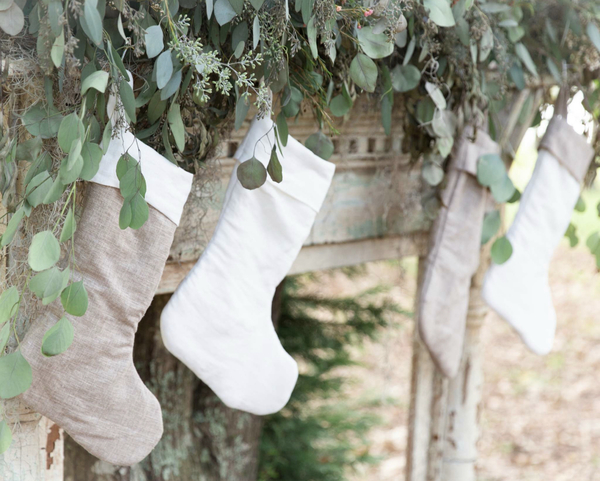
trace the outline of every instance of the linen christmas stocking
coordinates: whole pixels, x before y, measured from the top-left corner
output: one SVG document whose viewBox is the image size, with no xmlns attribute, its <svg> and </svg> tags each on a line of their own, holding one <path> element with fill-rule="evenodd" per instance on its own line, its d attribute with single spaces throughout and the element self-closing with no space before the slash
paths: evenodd
<svg viewBox="0 0 600 481">
<path fill-rule="evenodd" d="M 454 377 L 458 371 L 462 354 L 471 279 L 478 268 L 482 226 L 489 192 L 477 180 L 477 162 L 481 155 L 500 152 L 499 146 L 481 129 L 475 130 L 468 125 L 460 138 L 449 168 L 447 184 L 442 193 L 442 205 L 431 232 L 429 253 L 427 258 L 422 288 L 418 317 L 419 333 L 438 368 L 448 377 Z"/>
<path fill-rule="evenodd" d="M 552 347 L 556 325 L 556 314 L 553 307 L 548 277 L 549 265 L 553 254 L 568 227 L 574 207 L 580 194 L 580 187 L 594 154 L 592 147 L 588 145 L 584 137 L 576 133 L 561 115 L 555 116 L 549 124 L 545 135 L 540 143 L 538 157 L 534 172 L 521 198 L 519 210 L 507 234 L 513 248 L 512 256 L 503 265 L 492 265 L 486 274 L 483 287 L 482 296 L 486 303 L 513 327 L 532 351 L 540 355 L 547 354 Z"/>
<path fill-rule="evenodd" d="M 87 187 L 84 210 L 74 237 L 74 247 L 79 269 L 75 275 L 77 280 L 83 280 L 89 299 L 89 307 L 84 316 L 72 319 L 75 334 L 73 343 L 67 351 L 56 357 L 44 357 L 40 349 L 45 332 L 63 316 L 59 305 L 53 304 L 34 322 L 21 346 L 22 353 L 32 366 L 33 380 L 32 387 L 21 396 L 24 403 L 57 423 L 78 443 L 98 458 L 117 465 L 131 465 L 140 461 L 150 453 L 162 435 L 162 417 L 160 405 L 141 380 L 134 366 L 132 352 L 137 325 L 150 304 L 159 282 L 186 199 L 191 188 L 192 175 L 180 169 L 127 132 L 121 131 L 121 135 L 112 140 L 98 172 Z M 141 228 L 120 230 L 119 215 L 123 202 L 116 173 L 117 161 L 127 149 L 132 156 L 140 161 L 147 187 L 146 199 L 149 204 L 149 218 Z"/>
<path fill-rule="evenodd" d="M 271 320 L 271 304 L 276 287 L 288 272 L 311 228 L 332 180 L 334 165 L 321 159 L 290 136 L 282 155 L 283 180 L 279 185 L 269 179 L 257 190 L 244 189 L 236 177 L 237 165 L 231 178 L 222 212 L 215 233 L 200 259 L 178 288 L 163 311 L 161 319 L 162 338 L 167 349 L 184 363 L 230 407 L 261 415 L 277 412 L 287 403 L 297 380 L 298 372 L 296 363 L 281 346 Z M 254 157 L 267 166 L 275 140 L 271 119 L 254 120 L 247 135 L 234 156 L 240 163 Z"/>
</svg>

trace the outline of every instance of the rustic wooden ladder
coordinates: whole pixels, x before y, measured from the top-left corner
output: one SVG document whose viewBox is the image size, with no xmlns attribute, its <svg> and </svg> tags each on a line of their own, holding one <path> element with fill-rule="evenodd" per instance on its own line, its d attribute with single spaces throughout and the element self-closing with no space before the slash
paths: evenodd
<svg viewBox="0 0 600 481">
<path fill-rule="evenodd" d="M 335 139 L 336 153 L 331 160 L 338 165 L 334 181 L 324 206 L 307 241 L 290 274 L 354 265 L 370 261 L 418 256 L 421 273 L 427 252 L 428 231 L 431 221 L 425 213 L 421 201 L 423 189 L 419 164 L 413 165 L 401 152 L 403 108 L 396 107 L 392 137 L 386 137 L 381 127 L 377 105 L 360 97 L 350 119 L 340 124 L 340 135 Z M 479 331 L 487 311 L 479 296 L 481 276 L 488 263 L 488 254 L 484 249 L 480 270 L 473 280 L 463 359 L 460 374 L 449 382 L 436 370 L 415 329 L 413 349 L 413 366 L 406 481 L 474 481 L 477 455 L 478 415 L 483 380 L 479 347 Z M 14 446 L 0 460 L 0 479 L 4 481 L 63 481 L 64 434 L 54 423 L 22 406 L 16 406 Z M 199 185 L 193 189 L 157 294 L 173 292 L 200 255 L 216 224 L 224 191 L 233 165 L 232 156 L 246 129 L 240 129 L 222 148 L 222 182 L 213 199 L 205 199 Z M 526 90 L 517 95 L 507 112 L 500 138 L 505 151 L 514 153 L 538 108 L 531 109 L 531 117 L 518 126 L 518 120 L 527 97 L 533 94 L 536 108 L 541 103 L 541 90 L 534 92 Z M 303 141 L 315 130 L 311 119 L 301 119 L 290 129 L 293 136 Z"/>
</svg>

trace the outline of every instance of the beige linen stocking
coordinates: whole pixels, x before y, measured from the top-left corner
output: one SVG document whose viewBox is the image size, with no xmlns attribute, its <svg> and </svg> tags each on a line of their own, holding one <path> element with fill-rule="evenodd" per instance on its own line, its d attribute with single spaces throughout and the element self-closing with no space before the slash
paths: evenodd
<svg viewBox="0 0 600 481">
<path fill-rule="evenodd" d="M 141 380 L 134 366 L 132 355 L 135 332 L 157 289 L 183 207 L 191 186 L 191 175 L 178 168 L 144 144 L 136 142 L 131 133 L 125 133 L 123 140 L 114 138 L 97 175 L 87 187 L 84 209 L 74 240 L 79 279 L 83 279 L 89 298 L 89 308 L 83 317 L 71 319 L 75 332 L 73 344 L 64 354 L 49 358 L 42 355 L 41 346 L 44 333 L 64 315 L 59 302 L 52 303 L 33 323 L 21 347 L 22 352 L 33 368 L 33 385 L 21 396 L 24 402 L 62 427 L 77 442 L 96 457 L 117 465 L 129 465 L 137 463 L 150 453 L 162 435 L 162 418 L 160 404 Z M 129 152 L 136 157 L 140 146 L 139 160 L 147 183 L 147 199 L 150 204 L 148 221 L 138 230 L 119 229 L 119 213 L 124 200 L 116 186 L 116 164 L 124 148 L 135 145 Z"/>
<path fill-rule="evenodd" d="M 461 137 L 450 164 L 447 184 L 442 194 L 442 206 L 432 229 L 429 254 L 427 259 L 418 315 L 420 334 L 438 368 L 448 377 L 454 377 L 458 370 L 462 354 L 471 279 L 478 268 L 482 226 L 487 202 L 488 190 L 479 183 L 476 177 L 478 160 L 481 155 L 499 152 L 499 146 L 479 128 L 473 141 L 474 130 L 467 126 Z"/>
</svg>

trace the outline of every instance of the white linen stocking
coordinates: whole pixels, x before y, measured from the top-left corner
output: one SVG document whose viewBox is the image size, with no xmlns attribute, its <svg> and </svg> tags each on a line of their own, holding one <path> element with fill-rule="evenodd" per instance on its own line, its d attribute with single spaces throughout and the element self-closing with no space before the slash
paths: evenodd
<svg viewBox="0 0 600 481">
<path fill-rule="evenodd" d="M 334 165 L 318 157 L 291 136 L 281 158 L 284 180 L 279 185 L 269 180 L 261 187 L 251 191 L 243 188 L 237 179 L 235 168 L 226 194 L 222 212 L 215 233 L 200 259 L 179 287 L 165 308 L 161 318 L 161 330 L 165 346 L 213 390 L 227 406 L 260 415 L 270 414 L 284 408 L 297 381 L 298 371 L 296 363 L 281 346 L 271 320 L 271 304 L 276 287 L 286 275 L 308 235 L 327 192 L 334 172 Z M 271 119 L 255 120 L 235 156 L 240 163 L 254 156 L 266 166 L 269 160 L 274 138 Z"/>
</svg>

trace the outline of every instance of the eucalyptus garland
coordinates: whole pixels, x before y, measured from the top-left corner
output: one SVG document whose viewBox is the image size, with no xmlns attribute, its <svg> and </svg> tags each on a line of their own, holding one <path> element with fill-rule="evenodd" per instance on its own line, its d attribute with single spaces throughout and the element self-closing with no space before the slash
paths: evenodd
<svg viewBox="0 0 600 481">
<path fill-rule="evenodd" d="M 137 137 L 188 171 L 200 174 L 222 135 L 241 127 L 253 103 L 260 117 L 273 116 L 276 142 L 267 168 L 252 158 L 238 168 L 239 181 L 247 188 L 258 188 L 268 176 L 277 183 L 286 176 L 279 161 L 280 149 L 287 144 L 290 121 L 302 114 L 313 114 L 316 130 L 305 145 L 325 160 L 334 153 L 335 118 L 350 116 L 357 94 L 372 94 L 372 102 L 379 104 L 384 129 L 389 136 L 394 103 L 407 109 L 403 148 L 416 160 L 423 158 L 422 177 L 430 186 L 443 186 L 445 166 L 457 134 L 466 124 L 487 125 L 493 138 L 499 128 L 497 115 L 505 106 L 509 92 L 534 87 L 549 87 L 565 82 L 584 93 L 584 106 L 596 121 L 600 112 L 600 29 L 600 2 L 591 0 L 511 1 L 456 0 L 221 0 L 0 0 L 0 52 L 4 59 L 3 94 L 24 97 L 22 82 L 10 69 L 25 57 L 36 60 L 25 70 L 37 87 L 38 96 L 21 111 L 5 112 L 0 151 L 0 189 L 9 218 L 0 246 L 12 248 L 36 211 L 53 210 L 53 223 L 32 234 L 22 276 L 0 294 L 0 399 L 10 399 L 25 391 L 31 383 L 31 368 L 20 353 L 17 323 L 25 296 L 33 295 L 44 305 L 60 300 L 66 315 L 45 335 L 41 349 L 47 357 L 63 353 L 73 341 L 72 318 L 85 314 L 88 302 L 86 287 L 72 276 L 78 269 L 72 241 L 77 225 L 79 185 L 94 176 L 116 130 L 130 127 Z M 121 229 L 139 229 L 148 218 L 144 181 L 135 145 L 118 162 L 117 172 L 124 201 L 119 220 Z M 489 187 L 498 204 L 519 199 L 501 156 L 491 155 L 479 162 L 478 181 Z M 498 211 L 486 216 L 482 241 L 487 243 L 501 226 Z M 510 256 L 510 243 L 503 237 L 491 249 L 495 261 L 502 262 Z M 10 433 L 5 421 L 0 422 L 0 454 L 10 445 Z M 586 242 L 600 265 L 600 235 L 594 234 Z M 17 172 L 27 168 L 21 192 L 17 188 Z M 523 119 L 535 106 L 529 100 L 524 107 Z"/>
</svg>

